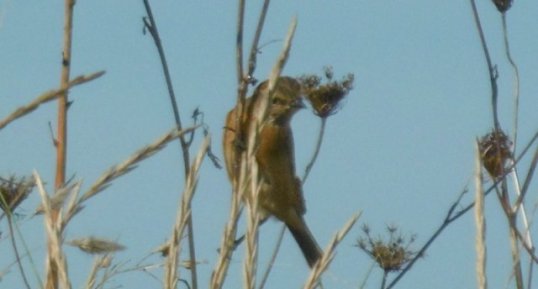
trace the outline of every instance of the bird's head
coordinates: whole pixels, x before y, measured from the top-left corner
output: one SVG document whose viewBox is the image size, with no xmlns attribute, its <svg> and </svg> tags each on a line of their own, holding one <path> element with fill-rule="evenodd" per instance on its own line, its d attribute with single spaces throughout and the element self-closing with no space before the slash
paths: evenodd
<svg viewBox="0 0 538 289">
<path fill-rule="evenodd" d="M 299 110 L 305 107 L 305 106 L 302 100 L 301 89 L 301 85 L 295 78 L 283 76 L 278 79 L 268 108 L 268 120 L 276 122 L 288 122 L 294 114 Z M 269 85 L 269 81 L 263 81 L 257 88 L 255 94 L 263 94 L 267 95 L 267 90 Z"/>
</svg>

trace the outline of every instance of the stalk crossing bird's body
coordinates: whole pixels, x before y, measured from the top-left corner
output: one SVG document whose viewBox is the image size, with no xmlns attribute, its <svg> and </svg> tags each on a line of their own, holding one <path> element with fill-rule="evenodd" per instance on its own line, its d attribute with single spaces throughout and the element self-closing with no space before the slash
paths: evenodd
<svg viewBox="0 0 538 289">
<path fill-rule="evenodd" d="M 261 180 L 261 187 L 258 198 L 262 221 L 270 216 L 274 216 L 285 223 L 300 247 L 310 267 L 314 265 L 321 255 L 321 251 L 304 220 L 303 216 L 306 210 L 302 190 L 302 184 L 295 174 L 295 162 L 293 136 L 290 124 L 291 118 L 300 108 L 304 107 L 300 97 L 301 86 L 295 79 L 288 77 L 280 77 L 275 87 L 273 95 L 268 107 L 267 118 L 260 131 L 255 150 L 255 156 Z M 227 116 L 223 142 L 226 166 L 229 177 L 232 182 L 237 177 L 239 170 L 239 157 L 241 150 L 246 148 L 246 142 L 249 138 L 249 124 L 255 120 L 254 113 L 258 111 L 264 97 L 268 97 L 268 80 L 258 86 L 253 95 L 245 101 L 245 112 L 237 127 L 238 111 L 237 107 L 231 110 Z"/>
</svg>

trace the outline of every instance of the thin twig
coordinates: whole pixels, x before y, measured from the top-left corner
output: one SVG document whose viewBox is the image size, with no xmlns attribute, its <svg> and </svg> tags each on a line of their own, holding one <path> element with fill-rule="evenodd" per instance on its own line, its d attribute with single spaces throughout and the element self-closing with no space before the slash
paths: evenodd
<svg viewBox="0 0 538 289">
<path fill-rule="evenodd" d="M 9 229 L 10 235 L 10 239 L 14 252 L 16 260 L 17 265 L 24 283 L 27 289 L 31 288 L 27 279 L 22 263 L 19 252 L 17 247 L 14 233 L 13 222 L 12 213 L 9 208 L 9 206 L 7 206 L 6 213 Z"/>
<path fill-rule="evenodd" d="M 245 4 L 245 0 L 238 0 L 238 13 L 236 31 L 236 59 L 237 79 L 240 88 L 238 96 L 239 98 L 242 94 L 243 98 L 245 94 L 241 89 L 242 88 L 246 90 L 246 85 L 244 85 L 243 60 L 243 38 L 244 24 Z"/>
<path fill-rule="evenodd" d="M 286 225 L 282 224 L 273 253 L 267 265 L 267 267 L 263 275 L 259 286 L 258 289 L 263 289 L 267 281 L 274 264 L 282 243 L 283 238 L 286 231 Z"/>
<path fill-rule="evenodd" d="M 449 208 L 445 217 L 441 224 L 424 245 L 420 248 L 415 256 L 400 272 L 390 283 L 386 288 L 387 289 L 393 288 L 402 277 L 410 270 L 417 260 L 423 256 L 432 243 L 433 243 L 450 224 L 464 215 L 474 207 L 475 202 L 472 202 L 466 206 L 456 211 L 456 209 L 460 206 L 462 198 L 466 194 L 467 190 L 463 189 L 456 199 Z M 515 166 L 521 159 L 532 145 L 538 138 L 538 132 L 531 139 L 514 162 L 512 166 Z M 484 192 L 485 196 L 489 195 L 504 178 L 504 176 L 496 181 Z M 513 168 L 507 168 L 506 172 L 508 172 Z"/>
<path fill-rule="evenodd" d="M 168 90 L 175 121 L 176 127 L 180 131 L 182 128 L 181 120 L 177 103 L 165 55 L 164 50 L 154 18 L 148 0 L 144 0 L 144 5 L 149 19 L 149 23 L 147 18 L 144 18 L 144 22 L 145 26 L 149 31 L 157 48 L 163 69 Z M 193 289 L 198 289 L 197 278 L 197 267 L 193 225 L 192 214 L 187 221 L 189 252 L 190 257 L 193 264 L 191 270 L 191 280 Z M 184 171 L 185 179 L 190 174 L 189 170 L 190 164 L 189 147 L 190 143 L 182 136 L 179 137 L 183 157 Z"/>
<path fill-rule="evenodd" d="M 493 117 L 494 126 L 496 131 L 500 131 L 500 126 L 498 118 L 497 105 L 498 92 L 497 85 L 497 79 L 498 77 L 496 68 L 492 64 L 484 33 L 481 24 L 477 8 L 474 0 L 470 0 L 474 18 L 477 29 L 479 33 L 481 43 L 485 58 L 486 58 L 487 66 L 490 79 L 491 89 L 491 97 Z"/>
<path fill-rule="evenodd" d="M 259 52 L 259 42 L 265 21 L 266 16 L 270 2 L 270 0 L 264 0 L 264 3 L 260 12 L 260 15 L 258 19 L 258 22 L 255 34 L 250 51 L 248 63 L 248 70 L 247 75 L 248 79 L 252 79 L 256 67 L 256 63 L 257 55 Z"/>
<path fill-rule="evenodd" d="M 310 161 L 306 167 L 304 175 L 302 179 L 303 184 L 305 182 L 310 172 L 316 161 L 319 154 L 323 139 L 326 125 L 326 122 L 327 118 L 322 116 L 321 120 L 321 124 L 315 149 L 312 157 Z"/>
<path fill-rule="evenodd" d="M 82 75 L 72 80 L 68 83 L 66 88 L 62 88 L 54 90 L 51 90 L 42 94 L 33 100 L 29 103 L 18 108 L 1 121 L 0 119 L 0 130 L 2 129 L 15 120 L 24 116 L 38 108 L 41 105 L 45 103 L 56 99 L 64 93 L 70 88 L 93 80 L 103 75 L 106 71 L 100 71 L 87 75 Z"/>
<path fill-rule="evenodd" d="M 512 151 L 515 153 L 516 152 L 517 142 L 518 124 L 519 120 L 519 110 L 520 88 L 520 80 L 519 71 L 518 67 L 513 58 L 511 54 L 508 36 L 507 22 L 506 17 L 506 13 L 502 13 L 502 22 L 504 43 L 506 56 L 508 60 L 514 71 L 514 109 L 513 138 L 512 136 L 513 147 Z"/>
</svg>

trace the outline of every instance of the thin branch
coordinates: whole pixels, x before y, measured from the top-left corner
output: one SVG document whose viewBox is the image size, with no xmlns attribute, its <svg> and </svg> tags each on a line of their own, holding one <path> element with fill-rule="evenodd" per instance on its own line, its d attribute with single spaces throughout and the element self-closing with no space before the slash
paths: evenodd
<svg viewBox="0 0 538 289">
<path fill-rule="evenodd" d="M 243 61 L 243 38 L 244 24 L 245 4 L 245 0 L 239 0 L 238 10 L 236 40 L 236 64 L 238 83 L 240 88 L 240 92 L 238 96 L 245 95 L 245 93 L 240 93 L 242 92 L 241 88 L 244 88 L 246 92 L 246 85 L 244 84 Z"/>
<path fill-rule="evenodd" d="M 42 94 L 33 100 L 29 103 L 18 108 L 1 121 L 0 119 L 0 130 L 2 129 L 15 120 L 24 116 L 28 114 L 36 109 L 41 105 L 45 103 L 56 99 L 64 94 L 69 88 L 91 81 L 100 77 L 106 72 L 104 71 L 100 71 L 87 75 L 82 75 L 72 80 L 67 84 L 66 88 L 62 88 L 54 90 L 51 90 Z"/>
<path fill-rule="evenodd" d="M 17 247 L 14 233 L 13 222 L 12 213 L 9 209 L 9 206 L 7 206 L 6 214 L 9 228 L 10 235 L 10 239 L 14 252 L 16 260 L 17 265 L 24 283 L 27 289 L 31 288 L 27 279 L 22 263 L 19 252 Z"/>
<path fill-rule="evenodd" d="M 252 79 L 256 67 L 256 63 L 257 55 L 259 52 L 259 42 L 263 28 L 266 16 L 270 2 L 270 0 L 265 0 L 262 9 L 261 9 L 255 34 L 250 51 L 248 63 L 248 67 L 247 78 Z"/>
<path fill-rule="evenodd" d="M 423 256 L 429 247 L 451 223 L 458 219 L 474 207 L 475 202 L 472 202 L 466 206 L 456 211 L 456 209 L 460 206 L 463 196 L 468 192 L 464 188 L 449 208 L 445 217 L 442 223 L 423 246 L 419 250 L 416 255 L 400 272 L 391 282 L 386 288 L 387 289 L 394 287 L 399 280 L 409 271 L 417 260 L 422 256 Z M 538 138 L 538 133 L 536 133 L 515 160 L 512 166 L 513 167 L 518 163 L 532 145 Z M 485 196 L 489 195 L 504 178 L 505 176 L 495 181 L 484 193 Z M 507 168 L 506 172 L 510 172 L 511 168 Z"/>
<path fill-rule="evenodd" d="M 327 118 L 322 116 L 321 121 L 321 125 L 318 136 L 315 149 L 312 157 L 310 161 L 306 167 L 304 175 L 302 179 L 303 184 L 305 182 L 310 172 L 316 161 L 319 154 L 323 139 L 326 125 L 326 122 Z"/>
<path fill-rule="evenodd" d="M 520 88 L 520 80 L 519 71 L 518 67 L 513 58 L 511 54 L 508 36 L 507 22 L 506 17 L 506 13 L 502 13 L 502 18 L 503 36 L 506 56 L 508 60 L 514 71 L 514 111 L 513 134 L 512 140 L 513 144 L 513 152 L 516 153 L 517 141 L 518 126 L 519 118 L 519 110 Z"/>
<path fill-rule="evenodd" d="M 267 281 L 271 271 L 271 268 L 273 268 L 277 256 L 281 246 L 286 229 L 286 225 L 282 224 L 280 232 L 278 236 L 276 244 L 271 257 L 267 265 L 267 269 L 264 272 L 262 279 L 258 288 L 259 289 L 263 289 Z"/>
<path fill-rule="evenodd" d="M 149 18 L 144 18 L 144 23 L 151 35 L 157 48 L 163 69 L 168 90 L 175 121 L 176 127 L 180 131 L 182 128 L 181 120 L 177 103 L 164 51 L 155 20 L 148 0 L 144 0 L 144 5 Z M 189 249 L 190 258 L 192 262 L 191 275 L 191 280 L 193 289 L 198 289 L 197 278 L 197 267 L 194 237 L 194 230 L 192 216 L 191 214 L 187 220 L 187 225 Z M 190 142 L 186 141 L 183 135 L 179 137 L 183 157 L 184 171 L 185 179 L 190 174 L 189 170 L 190 164 L 189 148 Z"/>
<path fill-rule="evenodd" d="M 481 24 L 477 8 L 474 0 L 470 0 L 476 27 L 479 33 L 481 43 L 484 54 L 487 64 L 491 87 L 491 97 L 493 117 L 494 126 L 496 131 L 500 131 L 500 126 L 498 118 L 497 105 L 498 92 L 497 85 L 497 79 L 498 77 L 496 68 L 493 65 L 491 60 L 484 33 Z"/>
<path fill-rule="evenodd" d="M 522 203 L 530 185 L 532 179 L 534 175 L 534 172 L 538 163 L 538 146 L 536 150 L 533 157 L 526 177 L 523 186 L 521 190 L 521 193 L 518 198 L 514 206 L 515 208 L 519 207 Z"/>
</svg>

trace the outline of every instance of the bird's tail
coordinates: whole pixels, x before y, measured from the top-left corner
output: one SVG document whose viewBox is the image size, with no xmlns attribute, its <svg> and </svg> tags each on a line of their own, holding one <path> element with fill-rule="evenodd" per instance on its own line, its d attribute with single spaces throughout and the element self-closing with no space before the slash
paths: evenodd
<svg viewBox="0 0 538 289">
<path fill-rule="evenodd" d="M 301 217 L 301 225 L 297 226 L 293 226 L 287 223 L 287 226 L 300 248 L 310 268 L 312 268 L 315 264 L 320 258 L 322 254 L 322 252 L 320 248 L 306 224 L 304 220 Z"/>
</svg>

